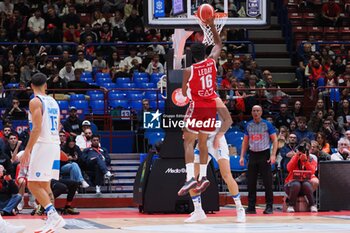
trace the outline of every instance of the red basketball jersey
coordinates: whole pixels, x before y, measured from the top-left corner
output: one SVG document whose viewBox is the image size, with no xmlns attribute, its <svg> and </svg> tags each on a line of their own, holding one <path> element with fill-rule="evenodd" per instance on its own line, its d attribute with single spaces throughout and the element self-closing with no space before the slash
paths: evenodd
<svg viewBox="0 0 350 233">
<path fill-rule="evenodd" d="M 217 97 L 217 95 L 215 91 L 216 87 L 216 76 L 217 72 L 215 59 L 209 58 L 197 63 L 196 63 L 191 66 L 191 75 L 187 84 L 188 89 L 187 92 L 187 96 L 193 101 L 197 101 L 213 99 Z"/>
</svg>

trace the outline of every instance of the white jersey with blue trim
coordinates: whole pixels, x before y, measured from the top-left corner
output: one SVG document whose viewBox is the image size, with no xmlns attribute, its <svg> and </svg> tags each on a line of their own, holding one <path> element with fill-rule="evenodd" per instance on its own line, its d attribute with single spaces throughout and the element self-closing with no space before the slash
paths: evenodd
<svg viewBox="0 0 350 233">
<path fill-rule="evenodd" d="M 42 103 L 42 123 L 41 121 L 42 126 L 40 134 L 38 139 L 37 142 L 46 143 L 60 144 L 59 133 L 59 129 L 58 131 L 59 126 L 58 124 L 60 115 L 60 111 L 59 106 L 55 99 L 54 100 L 51 96 L 37 95 L 36 98 L 39 98 Z M 29 110 L 29 117 L 28 115 L 30 130 L 32 130 L 32 116 L 30 112 Z"/>
</svg>

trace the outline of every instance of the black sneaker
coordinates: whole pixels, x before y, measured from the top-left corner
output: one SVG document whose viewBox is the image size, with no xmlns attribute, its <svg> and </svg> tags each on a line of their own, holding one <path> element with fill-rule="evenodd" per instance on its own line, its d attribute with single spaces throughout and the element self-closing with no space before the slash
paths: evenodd
<svg viewBox="0 0 350 233">
<path fill-rule="evenodd" d="M 67 215 L 79 215 L 80 213 L 80 212 L 76 210 L 78 209 L 71 207 L 65 207 L 62 212 L 62 214 Z"/>
<path fill-rule="evenodd" d="M 210 181 L 205 177 L 202 177 L 200 181 L 199 181 L 197 186 L 195 190 L 195 192 L 199 193 L 203 193 L 209 186 L 210 185 Z"/>
<path fill-rule="evenodd" d="M 251 208 L 249 207 L 245 209 L 246 214 L 256 214 L 257 213 L 255 208 Z"/>
<path fill-rule="evenodd" d="M 197 181 L 193 178 L 192 178 L 188 181 L 186 181 L 182 188 L 178 191 L 178 196 L 183 196 L 187 194 L 190 190 L 195 188 L 197 185 Z"/>
<path fill-rule="evenodd" d="M 266 206 L 265 210 L 262 212 L 265 214 L 273 214 L 273 210 L 272 206 L 268 205 L 269 206 Z"/>
</svg>

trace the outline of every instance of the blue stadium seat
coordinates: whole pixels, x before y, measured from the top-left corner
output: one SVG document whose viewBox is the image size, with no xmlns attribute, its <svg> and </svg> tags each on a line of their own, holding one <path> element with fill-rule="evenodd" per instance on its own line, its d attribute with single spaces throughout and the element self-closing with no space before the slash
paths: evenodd
<svg viewBox="0 0 350 233">
<path fill-rule="evenodd" d="M 81 109 L 83 112 L 83 114 L 87 114 L 89 109 L 89 105 L 87 100 L 72 100 L 74 101 L 70 101 L 70 106 L 75 106 L 77 109 Z"/>
<path fill-rule="evenodd" d="M 140 72 L 134 72 L 133 76 L 134 80 L 136 78 L 142 77 L 143 78 L 148 78 L 149 77 L 148 73 L 144 72 L 138 73 Z"/>
<path fill-rule="evenodd" d="M 84 78 L 80 78 L 80 82 L 81 81 L 89 83 L 91 82 L 91 83 L 95 81 L 91 78 L 83 77 Z"/>
<path fill-rule="evenodd" d="M 129 77 L 118 77 L 120 78 L 116 78 L 116 81 L 117 85 L 123 83 L 130 83 L 131 81 Z"/>
<path fill-rule="evenodd" d="M 127 94 L 118 90 L 112 90 L 108 92 L 108 98 L 109 100 L 116 99 L 125 99 L 127 96 Z"/>
<path fill-rule="evenodd" d="M 150 100 L 157 100 L 157 93 L 152 91 L 146 91 L 144 95 L 144 98 Z"/>
<path fill-rule="evenodd" d="M 69 99 L 71 100 L 69 101 L 84 100 L 85 100 L 85 95 L 83 94 L 71 94 Z"/>
<path fill-rule="evenodd" d="M 94 114 L 103 115 L 105 110 L 104 104 L 104 100 L 91 100 L 90 102 L 90 106 L 92 111 Z"/>
<path fill-rule="evenodd" d="M 82 79 L 85 78 L 89 79 L 93 79 L 92 74 L 91 72 L 85 71 L 81 74 L 80 78 Z"/>
<path fill-rule="evenodd" d="M 104 94 L 104 92 L 99 90 L 90 90 L 86 92 L 87 95 L 96 94 L 94 93 Z"/>
<path fill-rule="evenodd" d="M 156 109 L 164 110 L 165 106 L 165 101 L 163 99 L 159 99 L 158 101 L 158 105 L 157 106 L 157 101 L 150 101 L 150 108 L 155 110 Z"/>
<path fill-rule="evenodd" d="M 109 82 L 105 82 L 107 83 L 102 83 L 99 85 L 108 89 L 110 89 L 117 88 L 117 84 L 115 83 Z"/>
<path fill-rule="evenodd" d="M 111 78 L 109 73 L 104 73 L 98 72 L 100 73 L 96 73 L 96 80 L 103 78 L 108 78 L 110 81 Z"/>
<path fill-rule="evenodd" d="M 142 100 L 143 98 L 143 94 L 131 92 L 130 91 L 127 95 L 127 98 L 130 100 Z"/>
<path fill-rule="evenodd" d="M 148 144 L 153 145 L 155 145 L 157 142 L 162 141 L 163 141 L 165 136 L 165 132 L 163 130 L 151 131 L 147 131 L 147 129 L 144 135 L 146 139 L 147 137 L 148 141 Z"/>
<path fill-rule="evenodd" d="M 237 148 L 237 152 L 240 156 L 244 134 L 244 133 L 237 131 L 230 131 L 225 134 L 226 139 L 228 144 L 230 144 L 235 147 Z"/>
<path fill-rule="evenodd" d="M 5 88 L 10 89 L 15 89 L 19 88 L 19 83 L 8 83 L 5 87 Z"/>
<path fill-rule="evenodd" d="M 97 84 L 100 85 L 104 84 L 105 83 L 110 83 L 113 81 L 109 78 L 97 78 L 96 81 Z"/>
<path fill-rule="evenodd" d="M 340 101 L 340 93 L 339 88 L 331 88 L 330 91 L 330 100 L 332 103 L 336 102 L 334 103 L 339 103 Z"/>
<path fill-rule="evenodd" d="M 153 73 L 150 78 L 150 82 L 155 83 L 155 84 L 158 83 L 158 82 L 160 79 L 164 74 L 158 73 Z"/>
<path fill-rule="evenodd" d="M 68 110 L 69 108 L 69 104 L 67 100 L 57 100 L 57 102 L 61 111 L 64 110 Z"/>
<path fill-rule="evenodd" d="M 149 82 L 149 78 L 147 77 L 134 77 L 133 80 L 134 83 L 148 83 Z"/>
<path fill-rule="evenodd" d="M 155 88 L 158 86 L 154 83 L 136 83 L 136 87 L 138 88 L 142 88 L 146 89 L 151 88 Z"/>
<path fill-rule="evenodd" d="M 142 109 L 142 101 L 140 100 L 136 100 L 128 102 L 130 103 L 131 109 L 133 109 L 137 111 L 143 110 Z"/>
<path fill-rule="evenodd" d="M 121 83 L 119 86 L 119 87 L 124 88 L 135 88 L 136 86 L 136 84 L 134 83 Z"/>
<path fill-rule="evenodd" d="M 109 105 L 114 108 L 116 108 L 120 107 L 125 109 L 129 108 L 129 104 L 128 100 L 112 99 L 114 100 L 109 100 Z"/>
<path fill-rule="evenodd" d="M 90 96 L 90 100 L 101 100 L 102 99 L 103 101 L 104 97 L 104 94 L 100 93 L 92 93 L 88 96 Z"/>
<path fill-rule="evenodd" d="M 246 172 L 247 170 L 247 163 L 246 160 L 244 166 L 241 166 L 239 162 L 240 158 L 240 156 L 238 155 L 233 155 L 235 156 L 230 156 L 230 168 L 232 172 Z"/>
</svg>

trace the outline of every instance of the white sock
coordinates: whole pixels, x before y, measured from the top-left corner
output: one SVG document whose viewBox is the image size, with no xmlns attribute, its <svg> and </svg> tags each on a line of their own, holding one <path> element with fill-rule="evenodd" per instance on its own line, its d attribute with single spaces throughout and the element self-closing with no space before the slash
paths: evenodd
<svg viewBox="0 0 350 233">
<path fill-rule="evenodd" d="M 200 164 L 200 168 L 199 181 L 202 177 L 206 177 L 207 175 L 207 164 Z"/>
<path fill-rule="evenodd" d="M 202 211 L 201 199 L 201 195 L 200 194 L 196 196 L 192 196 L 192 200 L 194 207 L 194 211 Z"/>
<path fill-rule="evenodd" d="M 243 207 L 241 201 L 239 192 L 237 195 L 233 196 L 232 197 L 235 203 L 236 207 L 236 209 L 241 208 Z"/>
<path fill-rule="evenodd" d="M 194 163 L 187 163 L 186 166 L 186 174 L 187 172 L 186 177 L 186 181 L 188 181 L 192 178 L 194 178 Z"/>
</svg>

